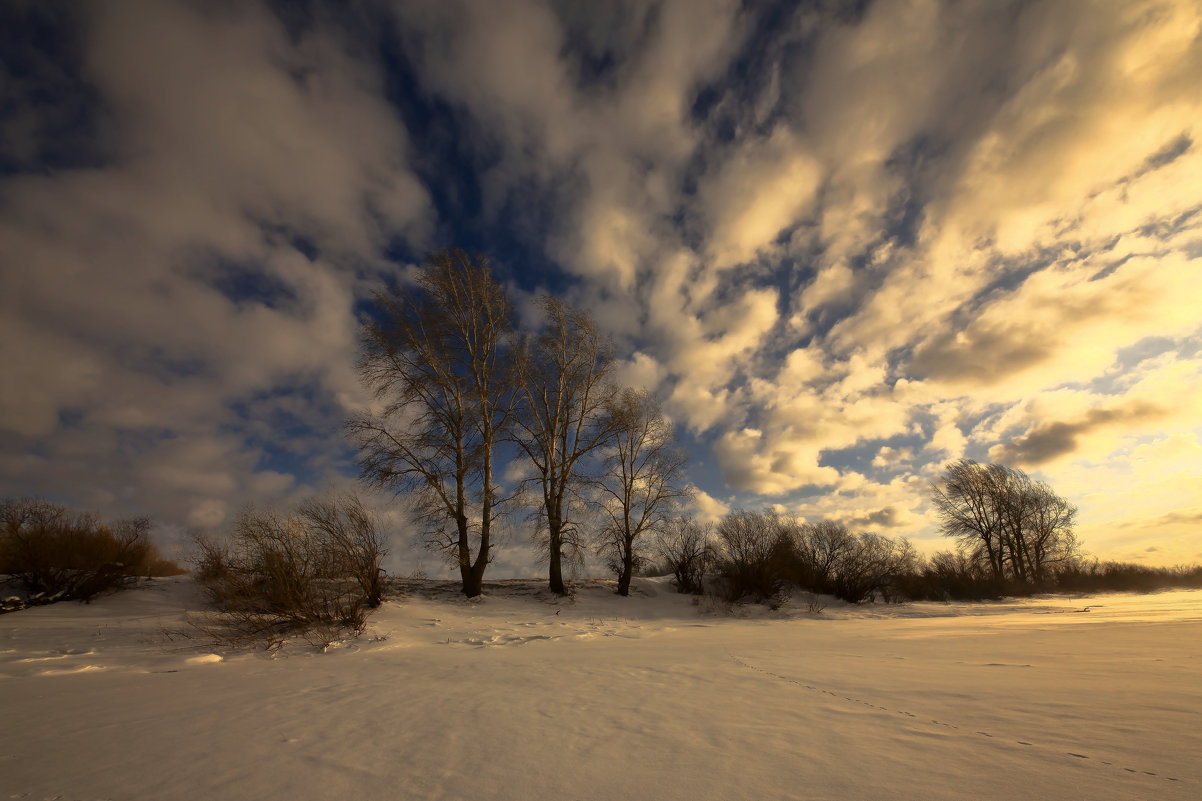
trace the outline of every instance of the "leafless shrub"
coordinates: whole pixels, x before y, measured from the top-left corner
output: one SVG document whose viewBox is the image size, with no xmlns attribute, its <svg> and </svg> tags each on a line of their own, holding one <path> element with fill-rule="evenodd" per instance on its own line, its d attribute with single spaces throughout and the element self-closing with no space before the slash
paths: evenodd
<svg viewBox="0 0 1202 801">
<path fill-rule="evenodd" d="M 792 521 L 774 513 L 737 510 L 727 515 L 718 525 L 717 533 L 722 546 L 719 569 L 725 579 L 728 597 L 733 601 L 749 596 L 759 600 L 769 600 L 782 595 L 787 578 L 787 569 L 792 550 Z"/>
<path fill-rule="evenodd" d="M 807 611 L 812 614 L 818 614 L 822 612 L 827 608 L 827 604 L 821 595 L 811 592 L 806 592 L 803 597 L 806 604 Z"/>
<path fill-rule="evenodd" d="M 356 634 L 365 628 L 368 611 L 382 603 L 384 588 L 380 563 L 385 551 L 372 516 L 353 495 L 305 502 L 290 514 L 248 509 L 237 520 L 232 541 L 226 544 L 198 536 L 194 564 L 197 579 L 220 614 L 191 617 L 192 626 L 219 641 L 231 644 L 265 643 L 268 648 L 282 644 L 287 637 L 299 634 L 316 646 L 325 647 L 347 631 Z"/>
<path fill-rule="evenodd" d="M 163 559 L 149 537 L 150 521 L 146 518 L 133 518 L 104 523 L 93 515 L 77 513 L 43 499 L 29 498 L 3 501 L 0 505 L 0 572 L 11 575 L 35 603 L 71 599 L 88 601 L 100 593 L 120 588 L 143 576 L 174 575 L 184 571 L 176 563 Z"/>
<path fill-rule="evenodd" d="M 797 584 L 814 592 L 834 595 L 845 601 L 856 603 L 881 597 L 887 601 L 899 594 L 898 584 L 902 577 L 912 573 L 917 559 L 914 549 L 906 539 L 893 539 L 870 533 L 853 533 L 843 524 L 829 521 L 800 525 L 793 530 L 789 578 Z"/>
<path fill-rule="evenodd" d="M 655 546 L 659 559 L 674 577 L 678 593 L 700 594 L 703 590 L 705 576 L 712 570 L 716 557 L 716 547 L 713 539 L 712 526 L 700 524 L 693 517 L 679 517 L 668 520 L 658 533 Z"/>
</svg>

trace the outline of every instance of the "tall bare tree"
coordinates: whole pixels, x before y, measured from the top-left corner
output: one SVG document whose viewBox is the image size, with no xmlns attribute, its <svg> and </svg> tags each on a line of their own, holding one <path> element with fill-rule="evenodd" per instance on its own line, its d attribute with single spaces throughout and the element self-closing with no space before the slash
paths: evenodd
<svg viewBox="0 0 1202 801">
<path fill-rule="evenodd" d="M 681 500 L 688 496 L 688 490 L 681 482 L 686 456 L 676 444 L 672 423 L 665 417 L 659 404 L 644 390 L 625 389 L 614 396 L 609 409 L 614 438 L 605 452 L 602 471 L 594 483 L 600 496 L 600 506 L 607 521 L 601 532 L 601 549 L 618 578 L 618 595 L 627 596 L 635 566 L 639 560 L 638 539 L 662 526 Z"/>
<path fill-rule="evenodd" d="M 516 394 L 511 354 L 506 350 L 511 331 L 511 306 L 500 284 L 492 277 L 487 260 L 455 249 L 428 256 L 412 287 L 396 286 L 375 295 L 375 312 L 363 320 L 359 376 L 381 405 L 378 411 L 353 417 L 346 425 L 359 445 L 363 477 L 381 487 L 414 494 L 418 518 L 425 523 L 427 545 L 448 555 L 459 568 L 465 596 L 479 596 L 492 545 L 492 532 L 503 503 L 493 477 L 493 456 L 510 423 Z"/>
<path fill-rule="evenodd" d="M 543 330 L 531 340 L 520 363 L 522 401 L 514 430 L 515 441 L 530 460 L 540 497 L 540 518 L 546 537 L 550 591 L 560 595 L 567 594 L 562 573 L 565 550 L 584 546 L 569 506 L 586 482 L 585 460 L 613 436 L 613 421 L 606 411 L 615 392 L 611 379 L 613 367 L 613 347 L 586 312 L 571 307 L 553 296 L 542 296 L 539 301 L 546 318 Z"/>
</svg>

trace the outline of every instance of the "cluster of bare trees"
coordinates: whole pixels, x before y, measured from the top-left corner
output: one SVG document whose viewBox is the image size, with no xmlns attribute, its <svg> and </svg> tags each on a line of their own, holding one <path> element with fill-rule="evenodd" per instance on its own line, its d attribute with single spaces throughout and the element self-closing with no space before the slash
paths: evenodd
<svg viewBox="0 0 1202 801">
<path fill-rule="evenodd" d="M 785 513 L 733 510 L 715 526 L 705 526 L 690 518 L 671 519 L 658 538 L 658 554 L 662 564 L 674 575 L 679 592 L 702 592 L 707 574 L 720 580 L 719 590 L 731 600 L 749 597 L 763 601 L 783 596 L 790 586 L 817 593 L 830 594 L 854 604 L 874 597 L 892 598 L 903 580 L 914 571 L 919 558 L 908 540 L 854 532 L 841 523 L 830 521 L 805 522 Z"/>
<path fill-rule="evenodd" d="M 955 539 L 963 554 L 996 582 L 1041 587 L 1050 581 L 1054 567 L 1074 562 L 1080 555 L 1080 548 L 1073 531 L 1077 509 L 1044 482 L 1036 481 L 1020 470 L 997 464 L 981 464 L 965 458 L 946 465 L 941 486 L 931 485 L 931 496 L 945 535 Z"/>
<path fill-rule="evenodd" d="M 651 538 L 684 591 L 698 590 L 707 571 L 718 568 L 733 593 L 769 596 L 786 581 L 855 601 L 886 592 L 900 574 L 915 572 L 916 556 L 907 542 L 849 531 L 838 523 L 805 523 L 772 513 L 734 512 L 722 520 L 711 538 L 697 523 L 673 517 L 688 491 L 683 482 L 684 455 L 675 444 L 672 427 L 651 395 L 617 386 L 615 349 L 587 313 L 553 296 L 540 297 L 541 327 L 525 333 L 517 324 L 512 303 L 484 259 L 454 249 L 429 256 L 413 278 L 376 293 L 374 310 L 364 319 L 359 374 L 377 400 L 372 410 L 348 421 L 349 433 L 359 447 L 363 478 L 412 499 L 428 543 L 458 566 L 465 596 L 479 596 L 502 518 L 523 507 L 534 510 L 545 552 L 550 590 L 565 594 L 564 567 L 592 547 L 600 551 L 618 579 L 620 593 L 628 594 L 631 578 L 646 559 Z M 1075 508 L 1045 485 L 1012 468 L 962 460 L 947 466 L 943 486 L 931 488 L 944 531 L 962 545 L 963 567 L 1014 585 L 1040 586 L 1048 580 L 1050 569 L 1076 557 Z M 941 563 L 931 575 L 946 573 L 953 565 Z M 517 471 L 523 480 L 499 480 Z"/>
<path fill-rule="evenodd" d="M 376 294 L 374 312 L 364 320 L 359 374 L 378 400 L 375 408 L 348 421 L 348 431 L 360 447 L 362 476 L 372 484 L 412 497 L 429 546 L 446 554 L 459 567 L 464 595 L 479 596 L 501 516 L 525 505 L 535 508 L 546 552 L 550 590 L 565 594 L 564 563 L 598 540 L 619 579 L 619 591 L 625 595 L 640 558 L 639 540 L 660 526 L 687 490 L 681 485 L 683 458 L 674 442 L 672 427 L 651 397 L 616 385 L 614 347 L 585 312 L 549 295 L 539 299 L 544 324 L 535 334 L 523 334 L 516 324 L 512 304 L 484 258 L 453 250 L 429 256 L 411 285 L 395 284 Z M 525 462 L 526 479 L 506 488 L 497 478 L 497 467 L 513 457 Z M 595 530 L 584 530 L 585 511 L 604 522 Z"/>
</svg>

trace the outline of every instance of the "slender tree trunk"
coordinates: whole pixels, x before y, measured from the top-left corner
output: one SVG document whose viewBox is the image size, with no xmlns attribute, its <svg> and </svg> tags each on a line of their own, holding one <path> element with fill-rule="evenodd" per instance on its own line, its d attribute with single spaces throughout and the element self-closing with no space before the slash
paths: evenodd
<svg viewBox="0 0 1202 801">
<path fill-rule="evenodd" d="M 462 514 L 457 516 L 456 523 L 458 531 L 458 561 L 461 577 L 462 592 L 467 597 L 475 597 L 481 593 L 480 584 L 480 577 L 475 576 L 475 572 L 471 559 L 468 523 L 466 516 Z"/>
<path fill-rule="evenodd" d="M 480 543 L 476 558 L 463 580 L 463 592 L 467 598 L 477 597 L 482 594 L 482 580 L 489 561 L 490 547 L 490 537 L 488 519 L 488 515 L 491 515 L 491 509 L 486 506 L 485 518 L 481 528 Z"/>
<path fill-rule="evenodd" d="M 467 598 L 476 597 L 482 594 L 482 579 L 489 562 L 491 542 L 491 527 L 493 503 L 492 484 L 492 461 L 491 446 L 492 438 L 491 433 L 486 438 L 486 450 L 484 458 L 483 479 L 484 490 L 481 506 L 481 516 L 479 546 L 475 561 L 472 565 L 469 574 L 464 580 L 464 593 Z"/>
<path fill-rule="evenodd" d="M 556 498 L 552 491 L 550 500 L 546 503 L 547 515 L 549 559 L 549 590 L 560 597 L 568 594 L 562 576 L 562 532 L 563 522 L 561 501 Z"/>
<path fill-rule="evenodd" d="M 562 578 L 561 557 L 561 544 L 558 524 L 552 525 L 549 520 L 549 528 L 551 532 L 549 539 L 549 587 L 552 592 L 560 597 L 568 594 Z"/>
<path fill-rule="evenodd" d="M 632 531 L 630 510 L 632 505 L 629 479 L 628 478 L 624 483 L 624 496 L 622 544 L 622 570 L 619 577 L 618 590 L 619 595 L 625 597 L 629 595 L 629 588 L 633 571 L 634 553 L 634 535 Z"/>
<path fill-rule="evenodd" d="M 627 536 L 624 541 L 624 546 L 622 556 L 622 570 L 619 577 L 617 593 L 621 596 L 625 597 L 629 595 L 629 588 L 631 583 L 633 571 L 633 539 Z"/>
</svg>

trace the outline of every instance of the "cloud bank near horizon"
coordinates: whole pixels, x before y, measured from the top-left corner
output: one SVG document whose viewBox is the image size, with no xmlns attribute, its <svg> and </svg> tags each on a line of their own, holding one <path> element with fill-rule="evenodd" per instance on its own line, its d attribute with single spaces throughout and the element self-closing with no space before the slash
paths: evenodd
<svg viewBox="0 0 1202 801">
<path fill-rule="evenodd" d="M 549 289 L 589 308 L 629 355 L 625 376 L 656 391 L 687 435 L 702 513 L 766 505 L 939 545 L 925 493 L 945 462 L 965 456 L 1034 470 L 1081 507 L 1081 536 L 1095 554 L 1169 563 L 1202 559 L 1197 483 L 1202 470 L 1202 149 L 1202 14 L 1192 3 L 989 3 L 747 4 L 720 0 L 582 5 L 515 0 L 495 3 L 411 2 L 302 10 L 160 2 L 75 9 L 36 5 L 10 7 L 0 131 L 0 326 L 8 378 L 0 392 L 0 490 L 60 494 L 99 510 L 141 510 L 177 527 L 221 527 L 244 503 L 286 500 L 355 475 L 339 423 L 365 399 L 354 378 L 356 306 L 376 282 L 445 244 L 488 252 L 520 298 Z"/>
</svg>

